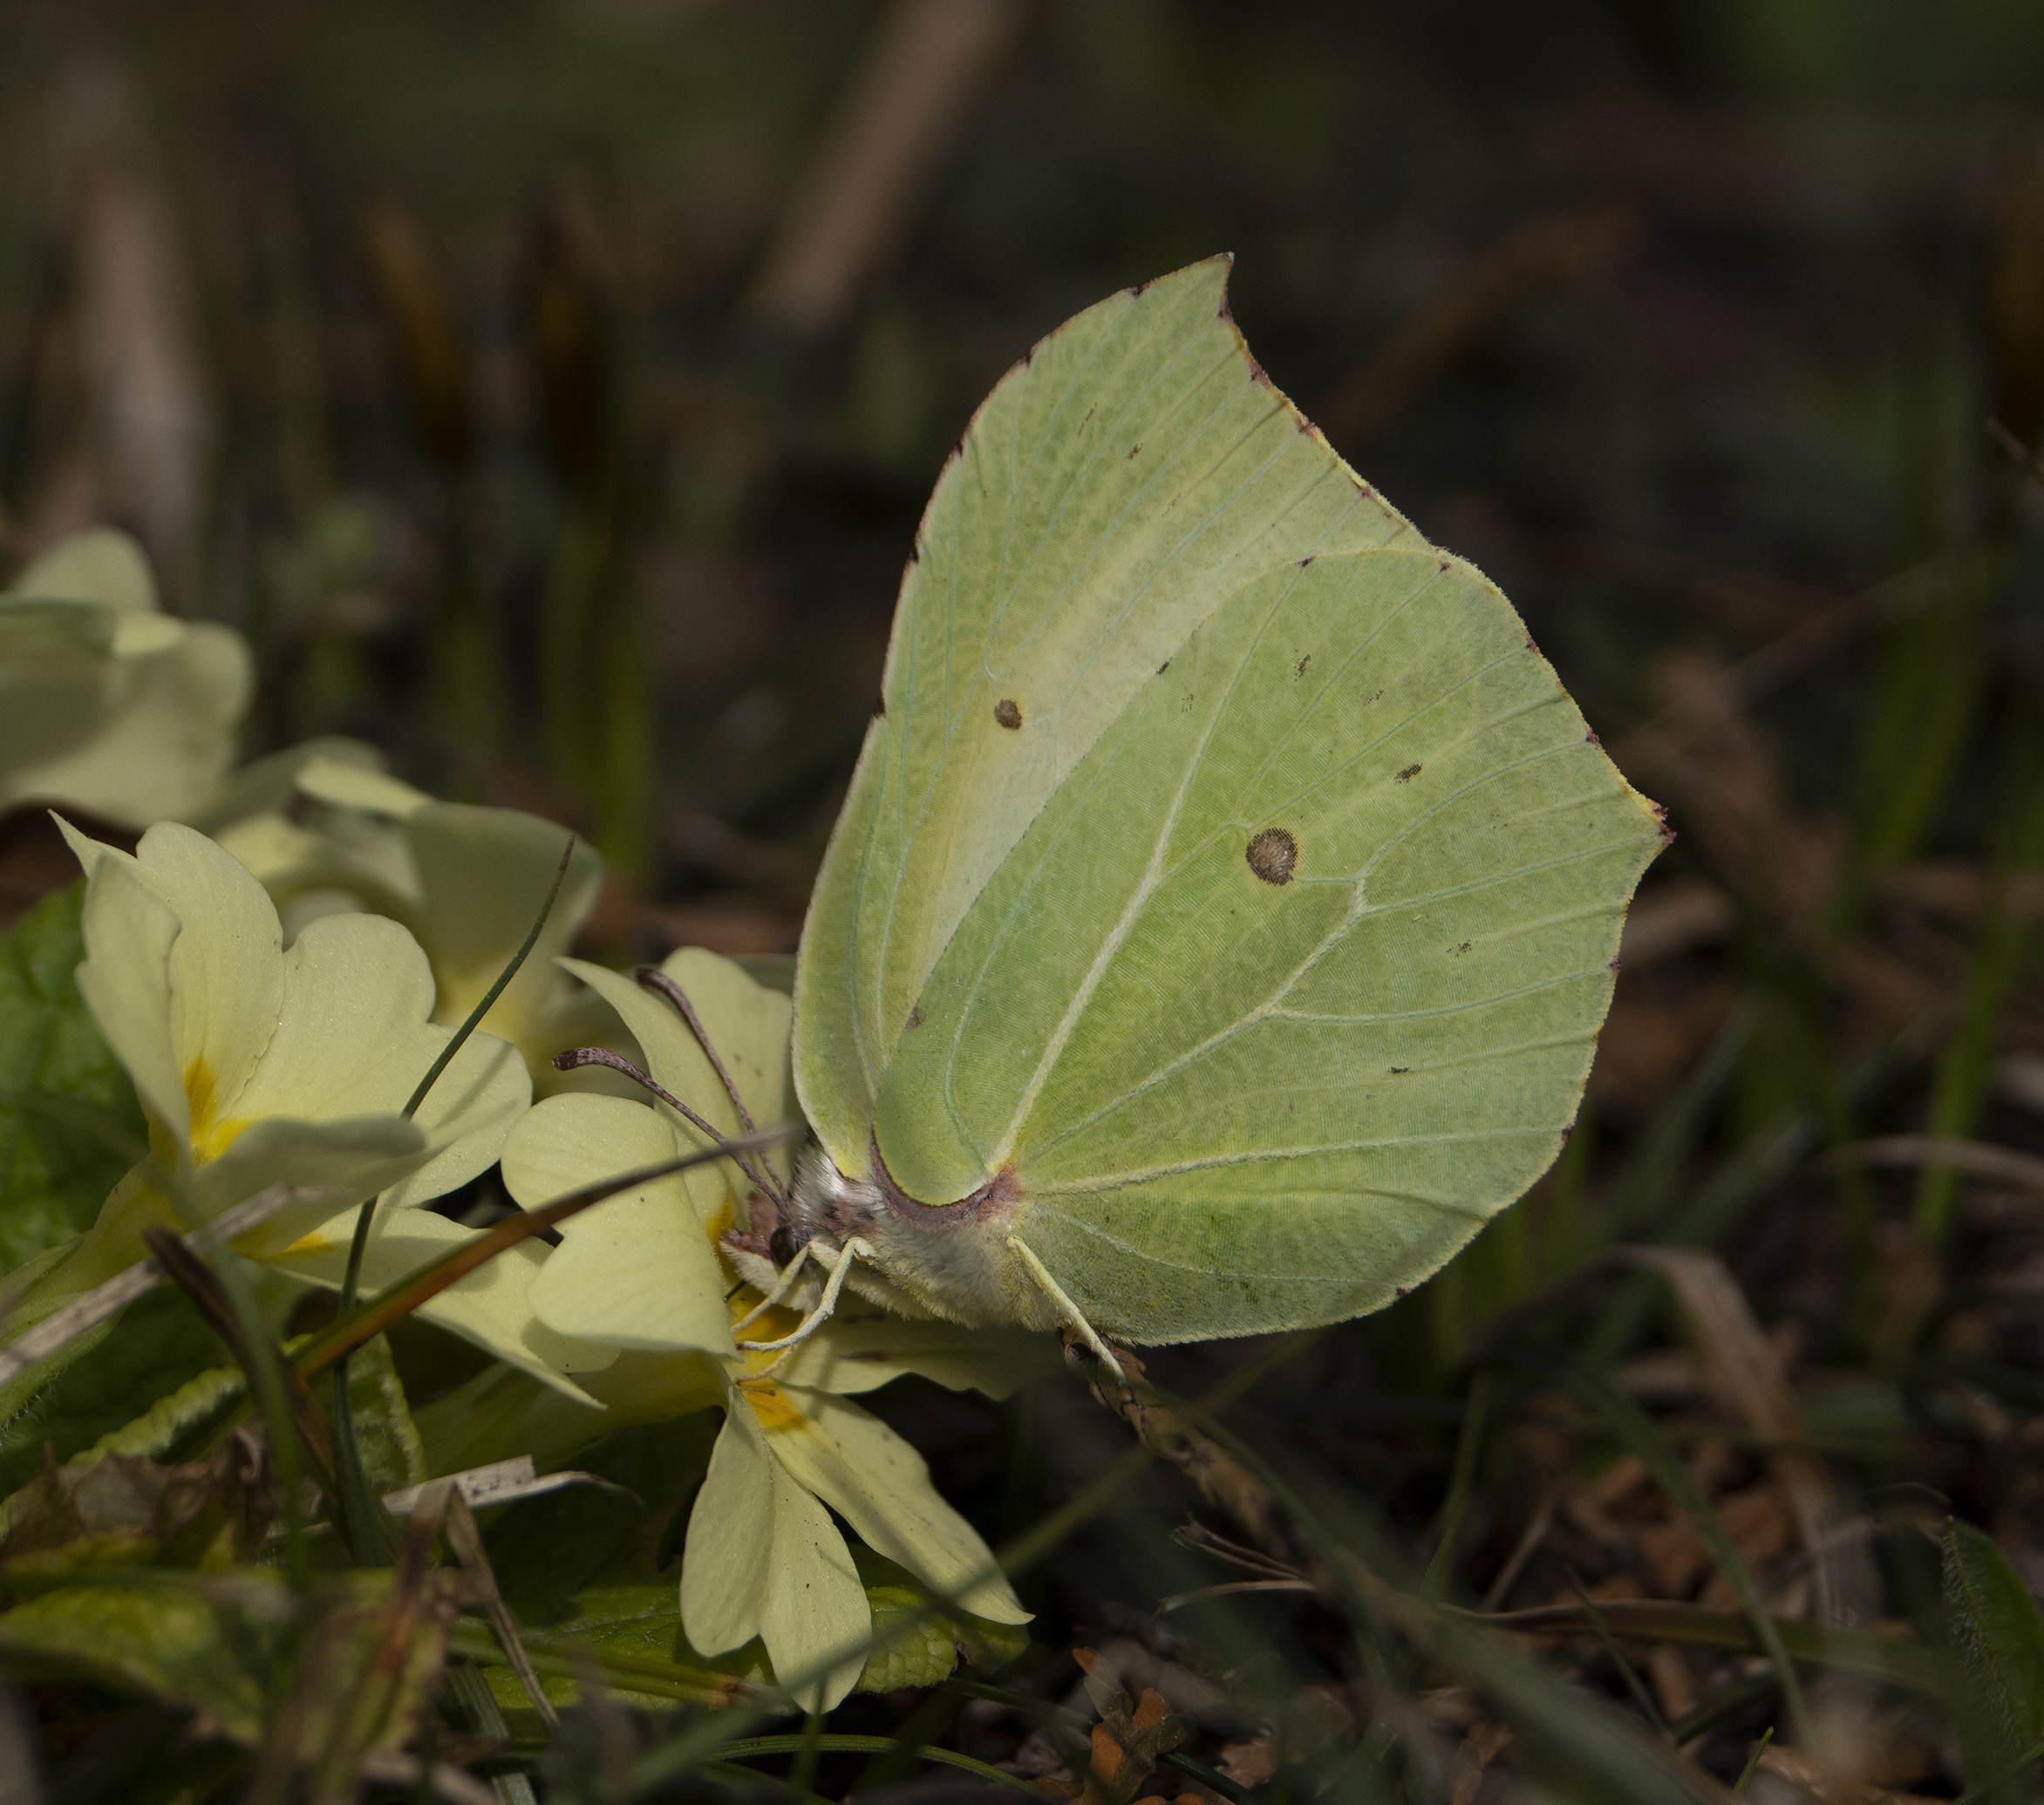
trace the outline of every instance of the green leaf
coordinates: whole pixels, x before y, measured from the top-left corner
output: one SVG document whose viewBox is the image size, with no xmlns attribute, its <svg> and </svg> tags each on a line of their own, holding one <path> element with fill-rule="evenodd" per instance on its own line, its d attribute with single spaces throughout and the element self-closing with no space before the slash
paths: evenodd
<svg viewBox="0 0 2044 1805">
<path fill-rule="evenodd" d="M 371 1490 L 379 1495 L 414 1486 L 429 1477 L 424 1450 L 386 1338 L 379 1334 L 354 1352 L 348 1367 L 348 1400 L 363 1470 Z"/>
<path fill-rule="evenodd" d="M 43 899 L 0 937 L 0 1271 L 12 1271 L 36 1254 L 61 1244 L 90 1226 L 111 1188 L 146 1150 L 146 1127 L 132 1086 L 85 1007 L 74 978 L 84 952 L 80 926 L 83 881 Z"/>
<path fill-rule="evenodd" d="M 275 1699 L 276 1725 L 292 1727 L 296 1760 L 332 1761 L 370 1749 L 403 1746 L 438 1676 L 459 1597 L 452 1575 L 426 1574 L 419 1589 L 397 1594 L 390 1571 L 371 1570 L 330 1577 L 303 1601 L 294 1596 L 282 1575 L 267 1569 L 240 1567 L 212 1576 L 152 1571 L 49 1590 L 0 1616 L 0 1671 L 26 1681 L 79 1680 L 195 1709 L 192 1733 L 252 1744 L 263 1739 Z"/>
<path fill-rule="evenodd" d="M 76 1575 L 110 1568 L 157 1566 L 217 1569 L 251 1557 L 261 1545 L 276 1502 L 276 1490 L 258 1461 L 242 1442 L 230 1437 L 199 1462 L 162 1464 L 144 1457 L 110 1454 L 90 1464 L 59 1467 L 49 1459 L 29 1484 L 8 1501 L 7 1531 L 0 1544 L 0 1567 L 10 1593 L 20 1596 L 69 1583 Z"/>
<path fill-rule="evenodd" d="M 2006 1768 L 2011 1761 L 2044 1740 L 2044 1620 L 2023 1582 L 1992 1537 L 1972 1525 L 1948 1517 L 1943 1534 L 1943 1588 L 1950 1640 L 1965 1679 L 1953 1701 L 1966 1745 L 1968 1779 L 1979 1780 Z"/>
<path fill-rule="evenodd" d="M 194 1706 L 201 1715 L 194 1730 L 251 1744 L 261 1737 L 268 1672 L 281 1651 L 280 1631 L 291 1615 L 290 1594 L 280 1573 L 245 1568 L 228 1576 L 176 1584 L 153 1583 L 159 1576 L 140 1576 L 134 1582 L 78 1585 L 47 1591 L 0 1616 L 0 1667 L 24 1681 L 85 1679 L 112 1689 Z"/>
<path fill-rule="evenodd" d="M 1025 1628 L 995 1623 L 953 1610 L 930 1612 L 929 1597 L 903 1569 L 855 1541 L 848 1543 L 873 1612 L 874 1643 L 858 1683 L 858 1690 L 875 1693 L 937 1685 L 950 1675 L 963 1660 L 984 1668 L 998 1668 L 1021 1653 L 1030 1640 Z"/>
<path fill-rule="evenodd" d="M 247 1376 L 237 1365 L 211 1367 L 181 1384 L 139 1415 L 70 1457 L 72 1462 L 87 1465 L 112 1454 L 160 1459 L 171 1454 L 191 1432 L 214 1427 L 247 1396 Z"/>
<path fill-rule="evenodd" d="M 611 1436 L 581 1461 L 582 1468 L 611 1482 L 610 1487 L 575 1487 L 505 1507 L 485 1530 L 485 1543 L 501 1593 L 521 1623 L 580 1642 L 604 1655 L 679 1663 L 759 1680 L 769 1677 L 763 1658 L 749 1667 L 729 1655 L 710 1663 L 690 1648 L 680 1631 L 677 1575 L 659 1571 L 671 1558 L 662 1535 L 671 1523 L 685 1522 L 688 1492 L 706 1466 L 718 1425 L 714 1414 L 705 1413 L 676 1421 L 633 1427 Z M 512 1675 L 492 1669 L 491 1680 L 507 1710 L 527 1704 Z M 565 1705 L 579 1694 L 571 1674 L 552 1672 L 542 1679 L 550 1699 Z M 647 1694 L 648 1706 L 657 1708 L 672 1701 Z"/>
<path fill-rule="evenodd" d="M 46 1445 L 62 1462 L 135 1424 L 196 1378 L 219 1369 L 222 1352 L 220 1342 L 181 1291 L 160 1287 L 134 1302 L 117 1318 L 65 1350 L 69 1361 L 0 1432 L 0 1493 L 11 1493 L 26 1482 L 41 1464 Z M 169 1443 L 156 1443 L 153 1430 L 138 1430 L 136 1441 L 121 1443 L 124 1452 L 167 1453 Z M 195 1404 L 172 1406 L 174 1416 Z"/>
</svg>

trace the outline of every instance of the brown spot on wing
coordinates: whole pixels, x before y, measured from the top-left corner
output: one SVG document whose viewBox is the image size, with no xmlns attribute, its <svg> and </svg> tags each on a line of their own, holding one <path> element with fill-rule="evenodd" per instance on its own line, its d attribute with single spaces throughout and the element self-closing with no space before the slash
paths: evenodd
<svg viewBox="0 0 2044 1805">
<path fill-rule="evenodd" d="M 1265 882 L 1279 887 L 1291 881 L 1298 860 L 1298 844 L 1293 835 L 1283 828 L 1271 828 L 1259 832 L 1245 848 L 1245 857 L 1255 875 Z"/>
<path fill-rule="evenodd" d="M 1393 781 L 1401 784 L 1407 782 L 1414 777 L 1421 773 L 1423 767 L 1421 764 L 1416 762 L 1397 772 L 1394 775 Z"/>
<path fill-rule="evenodd" d="M 1019 730 L 1022 726 L 1023 718 L 1019 705 L 1012 698 L 1003 698 L 997 702 L 993 712 L 994 720 L 1002 728 L 1012 731 Z"/>
</svg>

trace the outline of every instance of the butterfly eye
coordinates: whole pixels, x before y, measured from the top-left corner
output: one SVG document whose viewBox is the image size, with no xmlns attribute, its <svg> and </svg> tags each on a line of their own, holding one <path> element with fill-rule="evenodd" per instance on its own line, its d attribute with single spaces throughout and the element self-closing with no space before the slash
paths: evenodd
<svg viewBox="0 0 2044 1805">
<path fill-rule="evenodd" d="M 789 1224 L 784 1223 L 773 1229 L 768 1243 L 770 1258 L 776 1268 L 786 1268 L 808 1239 L 807 1234 Z"/>
<path fill-rule="evenodd" d="M 1257 877 L 1279 887 L 1291 881 L 1298 859 L 1298 844 L 1292 834 L 1282 828 L 1271 828 L 1258 833 L 1249 843 L 1245 850 L 1246 860 Z"/>
<path fill-rule="evenodd" d="M 999 726 L 1011 731 L 1019 730 L 1022 724 L 1022 714 L 1018 704 L 1012 698 L 1004 698 L 996 703 L 993 712 L 994 719 Z"/>
</svg>

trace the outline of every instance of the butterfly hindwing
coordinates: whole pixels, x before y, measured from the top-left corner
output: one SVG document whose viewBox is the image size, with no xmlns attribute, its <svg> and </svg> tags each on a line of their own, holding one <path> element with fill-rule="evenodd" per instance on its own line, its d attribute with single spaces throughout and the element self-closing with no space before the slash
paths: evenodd
<svg viewBox="0 0 2044 1805">
<path fill-rule="evenodd" d="M 1663 836 L 1656 815 L 1608 762 L 1504 597 L 1461 562 L 1416 548 L 1318 558 L 1250 582 L 1151 679 L 1051 800 L 975 901 L 925 984 L 880 1087 L 876 1136 L 889 1170 L 910 1195 L 948 1201 L 1011 1168 L 1022 1196 L 1015 1226 L 1091 1321 L 1139 1341 L 1249 1332 L 1352 1316 L 1427 1275 L 1550 1164 L 1575 1110 L 1611 987 L 1623 906 Z"/>
</svg>

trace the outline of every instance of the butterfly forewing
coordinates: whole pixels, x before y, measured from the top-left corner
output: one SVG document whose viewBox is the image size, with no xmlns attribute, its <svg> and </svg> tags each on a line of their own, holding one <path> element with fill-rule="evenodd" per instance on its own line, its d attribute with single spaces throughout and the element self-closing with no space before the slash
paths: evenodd
<svg viewBox="0 0 2044 1805">
<path fill-rule="evenodd" d="M 862 1173 L 876 1094 L 934 964 L 1020 838 L 1162 664 L 1246 584 L 1307 557 L 1417 539 L 1399 515 L 1360 484 L 1256 368 L 1224 309 L 1227 259 L 1216 259 L 1101 303 L 1049 337 L 993 391 L 939 480 L 905 575 L 876 716 L 821 875 L 805 930 L 797 992 L 796 1074 L 804 1105 L 826 1148 L 846 1172 Z"/>
</svg>

